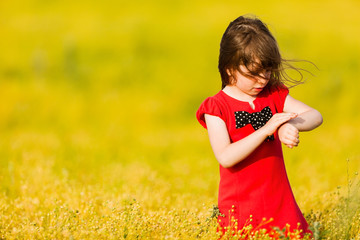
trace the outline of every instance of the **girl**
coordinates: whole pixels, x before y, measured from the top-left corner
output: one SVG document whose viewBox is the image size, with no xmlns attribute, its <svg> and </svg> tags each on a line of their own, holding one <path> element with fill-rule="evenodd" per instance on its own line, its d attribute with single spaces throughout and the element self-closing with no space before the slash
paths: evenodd
<svg viewBox="0 0 360 240">
<path fill-rule="evenodd" d="M 265 24 L 258 19 L 241 16 L 229 24 L 221 40 L 219 62 L 218 66 L 222 82 L 222 90 L 213 96 L 206 99 L 201 105 L 197 112 L 197 118 L 201 125 L 207 129 L 212 149 L 220 165 L 220 179 L 218 201 L 218 206 L 221 214 L 218 218 L 222 229 L 230 224 L 231 216 L 237 221 L 239 230 L 252 217 L 251 225 L 256 226 L 262 223 L 262 227 L 270 230 L 274 227 L 284 228 L 289 223 L 291 231 L 298 228 L 305 232 L 311 232 L 294 198 L 286 173 L 282 152 L 281 143 L 290 148 L 298 146 L 299 142 L 299 131 L 309 131 L 319 126 L 322 122 L 322 116 L 318 111 L 295 99 L 289 95 L 289 90 L 283 84 L 287 82 L 298 83 L 283 72 L 286 61 L 282 59 L 276 41 Z M 264 218 L 271 219 L 264 224 Z"/>
</svg>

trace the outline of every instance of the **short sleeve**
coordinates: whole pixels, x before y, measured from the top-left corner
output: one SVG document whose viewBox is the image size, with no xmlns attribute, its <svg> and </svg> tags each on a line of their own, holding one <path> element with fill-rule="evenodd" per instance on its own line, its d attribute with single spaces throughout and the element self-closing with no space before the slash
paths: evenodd
<svg viewBox="0 0 360 240">
<path fill-rule="evenodd" d="M 271 94 L 273 98 L 276 107 L 276 111 L 279 113 L 283 112 L 284 105 L 285 101 L 286 98 L 289 93 L 289 89 L 284 85 L 281 85 L 273 89 Z"/>
<path fill-rule="evenodd" d="M 207 114 L 219 117 L 225 121 L 224 113 L 221 109 L 220 103 L 213 97 L 208 97 L 210 98 L 205 99 L 203 103 L 200 106 L 196 113 L 197 120 L 198 120 L 201 125 L 205 128 L 207 128 L 204 115 Z"/>
</svg>

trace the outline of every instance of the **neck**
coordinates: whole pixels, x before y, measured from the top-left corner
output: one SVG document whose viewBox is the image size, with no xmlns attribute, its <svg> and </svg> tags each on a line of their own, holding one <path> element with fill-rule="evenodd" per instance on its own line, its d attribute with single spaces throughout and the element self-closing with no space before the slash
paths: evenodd
<svg viewBox="0 0 360 240">
<path fill-rule="evenodd" d="M 256 99 L 257 95 L 249 95 L 243 92 L 235 86 L 228 85 L 221 91 L 223 91 L 228 95 L 231 97 L 241 101 L 249 102 L 253 102 Z"/>
</svg>

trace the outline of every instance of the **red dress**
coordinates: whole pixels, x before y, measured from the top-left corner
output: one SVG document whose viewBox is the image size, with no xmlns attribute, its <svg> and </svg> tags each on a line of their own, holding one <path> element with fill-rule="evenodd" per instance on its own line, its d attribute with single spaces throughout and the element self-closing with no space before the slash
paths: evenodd
<svg viewBox="0 0 360 240">
<path fill-rule="evenodd" d="M 308 229 L 308 225 L 299 208 L 292 192 L 285 168 L 281 144 L 276 131 L 271 139 L 269 138 L 265 141 L 252 153 L 245 159 L 234 166 L 229 168 L 225 168 L 220 165 L 220 178 L 218 198 L 218 206 L 221 213 L 226 216 L 219 216 L 221 226 L 229 226 L 229 213 L 237 219 L 240 230 L 252 214 L 252 225 L 257 226 L 264 218 L 268 219 L 273 218 L 273 221 L 263 226 L 264 228 L 277 227 L 281 229 L 288 223 L 292 230 L 298 228 L 298 223 L 300 223 L 299 229 L 311 233 Z M 286 87 L 275 88 L 271 90 L 267 87 L 260 93 L 254 101 L 255 109 L 252 109 L 249 103 L 241 101 L 231 97 L 222 91 L 213 96 L 206 99 L 199 108 L 196 114 L 200 124 L 206 128 L 204 114 L 214 115 L 220 117 L 226 124 L 231 142 L 235 142 L 249 135 L 259 128 L 255 123 L 241 121 L 238 119 L 246 116 L 255 117 L 255 122 L 260 118 L 266 118 L 265 122 L 271 117 L 267 116 L 266 109 L 271 109 L 270 115 L 282 112 L 285 99 L 289 92 Z"/>
</svg>

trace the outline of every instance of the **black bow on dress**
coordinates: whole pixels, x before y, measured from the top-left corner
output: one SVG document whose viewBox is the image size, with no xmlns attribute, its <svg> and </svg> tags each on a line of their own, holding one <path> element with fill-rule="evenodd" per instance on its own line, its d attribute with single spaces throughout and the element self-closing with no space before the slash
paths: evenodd
<svg viewBox="0 0 360 240">
<path fill-rule="evenodd" d="M 257 130 L 266 124 L 273 115 L 272 114 L 270 107 L 267 106 L 262 110 L 259 112 L 249 113 L 245 111 L 235 111 L 236 128 L 240 128 L 243 127 L 248 124 L 251 124 L 255 131 L 256 130 Z M 274 136 L 272 135 L 267 137 L 267 140 L 274 140 Z"/>
</svg>

